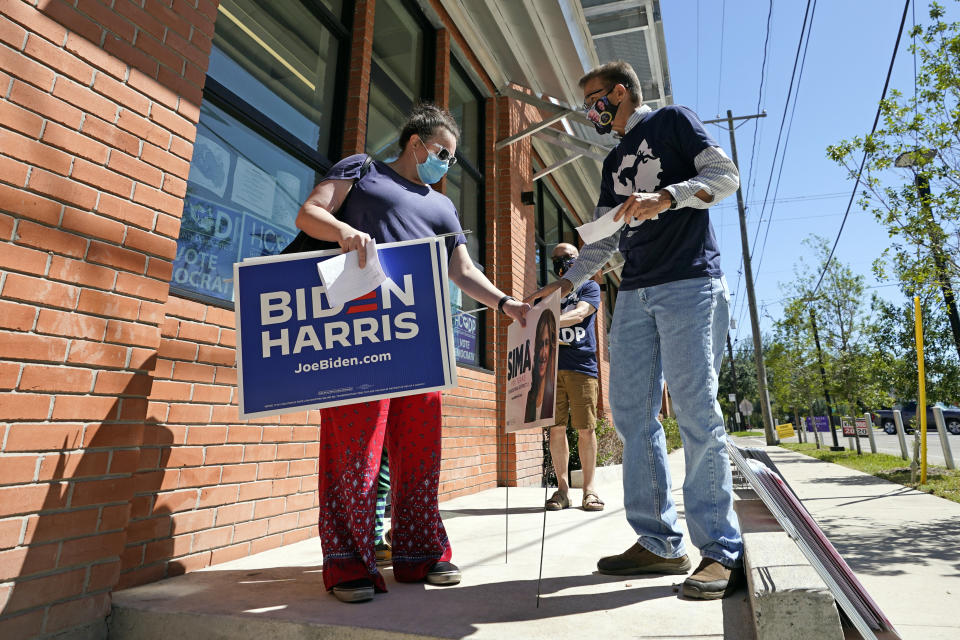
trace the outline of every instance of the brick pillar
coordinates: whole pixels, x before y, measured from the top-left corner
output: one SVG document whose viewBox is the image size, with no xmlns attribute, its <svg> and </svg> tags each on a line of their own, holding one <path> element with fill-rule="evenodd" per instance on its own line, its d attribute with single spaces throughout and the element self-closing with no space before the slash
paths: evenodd
<svg viewBox="0 0 960 640">
<path fill-rule="evenodd" d="M 609 291 L 604 291 L 601 296 L 601 306 L 595 314 L 596 318 L 595 324 L 597 351 L 599 392 L 598 405 L 598 417 L 606 418 L 612 425 L 612 416 L 609 406 L 609 348 L 608 333 L 609 329 L 606 325 L 606 317 L 605 312 L 608 298 L 613 293 Z M 602 284 L 602 276 L 595 279 Z"/>
<path fill-rule="evenodd" d="M 353 36 L 351 47 L 350 62 L 344 128 L 343 155 L 347 156 L 364 152 L 366 135 L 372 52 L 374 32 L 375 0 L 356 0 L 353 21 Z"/>
<path fill-rule="evenodd" d="M 529 139 L 524 139 L 496 152 L 497 168 L 493 178 L 496 182 L 496 200 L 492 209 L 496 220 L 496 252 L 494 281 L 504 291 L 520 298 L 536 289 L 535 256 L 535 209 L 521 204 L 521 192 L 530 188 L 531 178 L 531 145 Z M 539 486 L 542 475 L 542 429 L 536 429 L 507 434 L 499 433 L 500 444 L 498 448 L 503 459 L 500 465 L 501 483 L 510 486 Z M 506 98 L 497 98 L 497 140 L 505 138 L 542 118 L 536 109 L 518 101 Z M 506 323 L 498 323 L 497 362 L 506 362 Z M 497 378 L 501 409 L 503 405 L 503 391 L 506 387 L 506 369 L 497 367 Z M 500 425 L 506 421 L 501 412 Z"/>
</svg>

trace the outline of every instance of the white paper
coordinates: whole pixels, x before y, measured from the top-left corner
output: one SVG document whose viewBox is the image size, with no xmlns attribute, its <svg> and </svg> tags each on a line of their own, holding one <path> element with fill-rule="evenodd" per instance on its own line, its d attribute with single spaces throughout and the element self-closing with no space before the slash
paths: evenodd
<svg viewBox="0 0 960 640">
<path fill-rule="evenodd" d="M 351 300 L 369 293 L 381 285 L 387 278 L 380 264 L 374 240 L 366 244 L 366 264 L 363 270 L 359 268 L 357 251 L 353 250 L 318 263 L 318 271 L 325 290 L 328 302 L 331 308 L 343 305 Z"/>
<path fill-rule="evenodd" d="M 189 176 L 189 181 L 206 188 L 222 198 L 226 188 L 231 162 L 231 155 L 226 149 L 202 134 L 197 133 Z"/>
<path fill-rule="evenodd" d="M 591 244 L 610 236 L 618 231 L 624 225 L 624 221 L 615 221 L 614 217 L 620 209 L 622 205 L 618 205 L 599 218 L 591 222 L 582 225 L 576 228 L 577 231 L 585 244 Z"/>
<path fill-rule="evenodd" d="M 270 218 L 273 210 L 273 204 L 276 187 L 276 181 L 273 176 L 242 157 L 238 157 L 234 174 L 233 185 L 231 199 L 235 202 L 265 218 Z"/>
</svg>

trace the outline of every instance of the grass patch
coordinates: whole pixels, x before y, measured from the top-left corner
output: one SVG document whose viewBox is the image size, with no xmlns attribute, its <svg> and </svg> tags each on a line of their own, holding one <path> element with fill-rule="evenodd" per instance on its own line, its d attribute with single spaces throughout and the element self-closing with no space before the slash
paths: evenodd
<svg viewBox="0 0 960 640">
<path fill-rule="evenodd" d="M 832 451 L 826 448 L 817 449 L 814 443 L 785 443 L 781 442 L 780 446 L 824 461 L 833 463 L 864 472 L 889 481 L 960 503 L 960 470 L 949 470 L 943 467 L 928 465 L 927 484 L 912 483 L 909 463 L 896 456 L 880 453 L 876 454 L 868 453 L 858 456 L 854 450 Z"/>
<path fill-rule="evenodd" d="M 762 437 L 765 435 L 763 431 L 753 430 L 746 430 L 742 431 L 735 431 L 727 434 L 731 436 L 744 437 L 752 437 L 750 436 Z"/>
</svg>

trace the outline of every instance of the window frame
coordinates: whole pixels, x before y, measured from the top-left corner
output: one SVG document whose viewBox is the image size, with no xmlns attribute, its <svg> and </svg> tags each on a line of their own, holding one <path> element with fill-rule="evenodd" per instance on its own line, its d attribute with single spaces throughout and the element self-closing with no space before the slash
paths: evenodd
<svg viewBox="0 0 960 640">
<path fill-rule="evenodd" d="M 487 260 L 486 233 L 487 219 L 485 207 L 486 200 L 485 196 L 486 180 L 485 174 L 461 154 L 458 146 L 456 156 L 458 161 L 457 166 L 461 166 L 471 179 L 475 180 L 477 187 L 478 228 L 469 230 L 477 236 L 480 249 L 480 263 L 487 274 Z M 447 80 L 448 86 L 452 83 L 452 75 L 456 72 L 472 94 L 478 105 L 478 125 L 476 134 L 478 143 L 478 160 L 480 167 L 486 167 L 486 96 L 479 90 L 451 50 L 449 76 Z M 494 370 L 486 366 L 489 360 L 487 332 L 484 328 L 487 323 L 479 323 L 477 334 L 477 354 L 478 364 L 456 362 L 456 366 L 491 374 Z M 491 309 L 477 312 L 476 317 L 486 313 L 494 313 Z M 463 215 L 458 207 L 458 216 L 463 227 Z"/>
<path fill-rule="evenodd" d="M 329 156 L 305 143 L 298 137 L 211 76 L 206 74 L 201 102 L 209 102 L 270 143 L 314 170 L 318 176 L 325 174 L 334 164 L 330 157 L 338 157 L 342 149 L 343 136 L 330 135 Z M 352 36 L 352 18 L 355 0 L 343 0 L 343 20 L 338 19 L 326 6 L 314 0 L 299 0 L 338 40 L 337 53 L 338 61 L 333 90 L 336 96 L 331 111 L 331 122 L 342 121 L 345 113 L 347 87 L 349 80 L 349 65 L 338 62 L 349 59 Z M 169 286 L 170 294 L 225 309 L 234 309 L 236 303 L 179 287 L 171 282 Z"/>
</svg>

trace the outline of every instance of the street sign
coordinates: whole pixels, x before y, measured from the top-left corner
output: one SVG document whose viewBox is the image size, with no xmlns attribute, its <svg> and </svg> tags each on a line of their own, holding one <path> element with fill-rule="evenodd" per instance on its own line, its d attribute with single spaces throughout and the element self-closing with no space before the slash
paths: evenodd
<svg viewBox="0 0 960 640">
<path fill-rule="evenodd" d="M 739 404 L 740 411 L 745 415 L 749 415 L 753 413 L 753 404 L 745 398 Z"/>
<path fill-rule="evenodd" d="M 317 271 L 317 263 L 340 253 L 340 249 L 250 259 L 234 265 L 235 305 L 237 324 L 239 408 L 243 419 L 434 391 L 457 385 L 446 272 L 447 256 L 442 240 L 431 239 L 384 244 L 377 247 L 381 265 L 388 278 L 375 291 L 331 309 Z"/>
<path fill-rule="evenodd" d="M 731 392 L 728 396 L 729 401 L 733 402 L 736 401 L 736 394 L 732 393 Z"/>
</svg>

